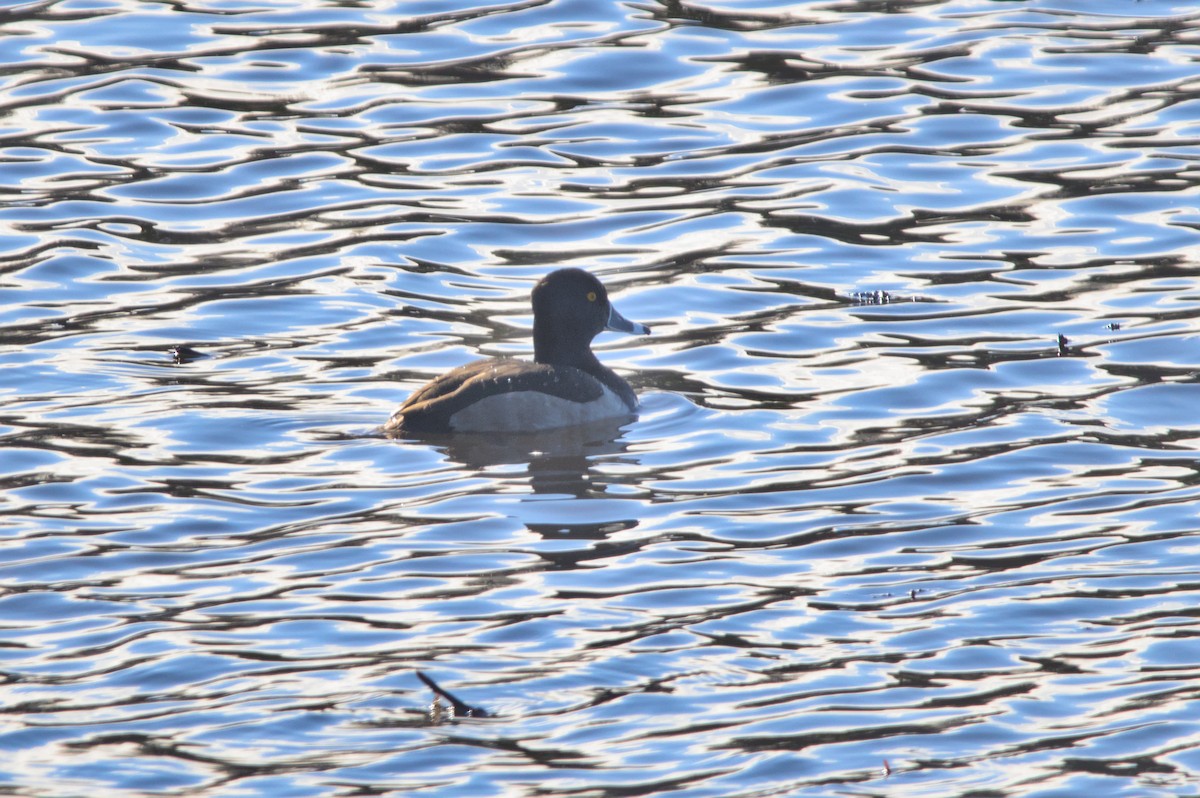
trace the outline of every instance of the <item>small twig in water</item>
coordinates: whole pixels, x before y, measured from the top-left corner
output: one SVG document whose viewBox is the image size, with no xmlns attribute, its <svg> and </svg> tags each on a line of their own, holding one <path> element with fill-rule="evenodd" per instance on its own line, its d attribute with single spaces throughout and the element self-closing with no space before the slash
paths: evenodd
<svg viewBox="0 0 1200 798">
<path fill-rule="evenodd" d="M 432 690 L 436 696 L 444 699 L 450 704 L 454 717 L 490 717 L 489 713 L 484 709 L 467 704 L 448 691 L 443 688 L 432 679 L 420 671 L 416 671 L 417 677 Z M 434 706 L 440 707 L 440 703 L 435 699 Z M 431 718 L 434 713 L 431 706 Z"/>
</svg>

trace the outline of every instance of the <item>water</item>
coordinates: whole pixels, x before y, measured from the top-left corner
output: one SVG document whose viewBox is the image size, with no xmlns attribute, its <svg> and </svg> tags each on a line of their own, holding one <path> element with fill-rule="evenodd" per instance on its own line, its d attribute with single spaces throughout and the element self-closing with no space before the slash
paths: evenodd
<svg viewBox="0 0 1200 798">
<path fill-rule="evenodd" d="M 1173 0 L 731 3 L 522 2 L 513 4 L 53 1 L 6 6 L 0 21 L 0 324 L 2 792 L 21 796 L 738 796 L 1171 796 L 1200 794 L 1198 462 L 1198 76 L 1200 13 Z M 529 287 L 555 265 L 582 265 L 603 278 L 623 315 L 654 327 L 651 337 L 602 336 L 597 349 L 643 396 L 636 422 L 573 434 L 433 443 L 390 441 L 374 431 L 415 386 L 478 355 L 529 354 Z M 431 723 L 419 669 L 494 717 Z"/>
</svg>

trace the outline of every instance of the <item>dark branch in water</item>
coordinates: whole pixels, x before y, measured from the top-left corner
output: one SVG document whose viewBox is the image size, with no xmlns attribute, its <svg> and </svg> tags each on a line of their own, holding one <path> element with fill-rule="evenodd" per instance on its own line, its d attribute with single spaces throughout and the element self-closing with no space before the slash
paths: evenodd
<svg viewBox="0 0 1200 798">
<path fill-rule="evenodd" d="M 435 694 L 450 703 L 455 717 L 490 717 L 489 713 L 484 709 L 466 704 L 451 693 L 440 686 L 431 678 L 420 671 L 415 671 L 418 678 L 432 690 Z"/>
</svg>

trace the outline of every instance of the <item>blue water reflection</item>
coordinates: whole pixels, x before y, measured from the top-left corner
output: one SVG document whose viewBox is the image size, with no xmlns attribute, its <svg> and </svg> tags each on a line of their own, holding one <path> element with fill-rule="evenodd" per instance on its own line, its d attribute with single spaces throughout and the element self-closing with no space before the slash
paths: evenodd
<svg viewBox="0 0 1200 798">
<path fill-rule="evenodd" d="M 1200 770 L 1194 715 L 1196 570 L 1196 356 L 1194 8 L 1171 0 L 1033 3 L 954 0 L 904 4 L 581 2 L 345 4 L 195 3 L 173 6 L 117 1 L 13 5 L 1 20 L 0 175 L 1 615 L 3 790 L 17 794 L 353 795 L 818 796 L 843 793 L 1162 796 L 1188 794 Z M 583 266 L 601 277 L 626 315 L 654 326 L 647 338 L 600 337 L 596 349 L 642 396 L 637 420 L 550 435 L 393 442 L 377 431 L 399 401 L 433 375 L 483 355 L 530 356 L 529 287 L 557 265 Z M 492 717 L 435 720 L 420 669 Z"/>
</svg>

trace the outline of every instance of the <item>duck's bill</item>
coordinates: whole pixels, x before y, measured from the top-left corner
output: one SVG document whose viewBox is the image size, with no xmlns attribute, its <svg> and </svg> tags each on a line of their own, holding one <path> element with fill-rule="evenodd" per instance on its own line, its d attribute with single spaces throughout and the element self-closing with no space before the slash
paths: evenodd
<svg viewBox="0 0 1200 798">
<path fill-rule="evenodd" d="M 623 332 L 638 335 L 644 335 L 649 334 L 650 328 L 643 324 L 629 320 L 624 317 L 614 308 L 610 305 L 610 311 L 607 323 L 605 329 L 611 331 Z"/>
</svg>

